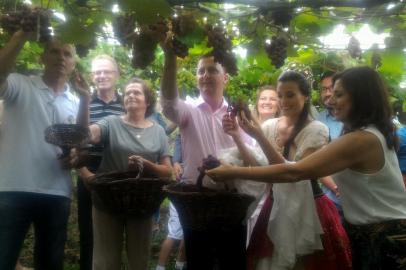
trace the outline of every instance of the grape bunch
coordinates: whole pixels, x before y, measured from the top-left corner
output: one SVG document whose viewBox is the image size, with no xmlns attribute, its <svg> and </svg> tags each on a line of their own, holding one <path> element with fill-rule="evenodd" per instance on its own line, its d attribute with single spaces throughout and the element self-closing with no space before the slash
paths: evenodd
<svg viewBox="0 0 406 270">
<path fill-rule="evenodd" d="M 273 65 L 277 68 L 278 68 L 282 67 L 287 56 L 287 52 L 288 42 L 286 38 L 282 36 L 272 36 L 271 41 L 270 43 L 265 45 L 265 50 Z"/>
<path fill-rule="evenodd" d="M 187 56 L 189 48 L 177 38 L 175 37 L 173 37 L 172 42 L 172 48 L 175 54 L 179 57 L 183 58 Z"/>
<path fill-rule="evenodd" d="M 135 26 L 135 17 L 131 14 L 127 14 L 116 17 L 112 24 L 115 35 L 122 45 L 129 46 L 133 45 L 132 44 L 132 38 L 134 34 Z"/>
<path fill-rule="evenodd" d="M 154 61 L 155 57 L 155 51 L 158 44 L 158 40 L 149 33 L 144 31 L 142 31 L 134 37 L 133 42 L 132 55 L 133 53 L 132 60 L 132 66 L 135 68 L 145 69 L 150 63 Z"/>
<path fill-rule="evenodd" d="M 50 28 L 51 24 L 50 20 L 51 14 L 49 10 L 39 8 L 35 8 L 31 9 L 29 6 L 23 5 L 17 10 L 10 12 L 0 17 L 0 25 L 7 33 L 11 35 L 15 32 L 21 29 L 26 32 L 33 32 L 37 31 L 38 35 L 38 40 L 41 42 L 48 42 L 51 38 L 51 30 Z"/>
<path fill-rule="evenodd" d="M 83 57 L 87 56 L 88 52 L 89 54 L 90 49 L 94 49 L 96 47 L 97 43 L 96 39 L 92 39 L 90 43 L 86 44 L 77 44 L 75 45 L 76 49 L 76 52 L 78 56 L 82 58 Z"/>
<path fill-rule="evenodd" d="M 171 22 L 172 24 L 172 30 L 175 35 L 179 37 L 183 37 L 191 33 L 196 28 L 197 24 L 193 16 L 191 15 L 179 15 L 181 16 L 174 17 Z"/>
<path fill-rule="evenodd" d="M 231 117 L 234 117 L 238 115 L 243 111 L 247 119 L 251 119 L 251 112 L 249 109 L 248 104 L 241 99 L 236 100 L 238 101 L 233 101 L 229 103 L 227 110 Z"/>
<path fill-rule="evenodd" d="M 213 27 L 210 25 L 206 27 L 206 32 L 208 39 L 208 46 L 213 48 L 211 54 L 216 62 L 220 63 L 226 70 L 229 74 L 233 75 L 237 74 L 238 70 L 236 63 L 236 59 L 232 51 L 232 43 L 230 38 L 228 37 L 223 29 L 219 27 Z"/>
<path fill-rule="evenodd" d="M 221 165 L 220 161 L 218 159 L 211 155 L 208 155 L 207 158 L 204 158 L 202 163 L 202 167 L 200 167 L 200 171 L 203 171 L 212 169 L 216 168 Z"/>
<path fill-rule="evenodd" d="M 360 46 L 360 42 L 354 37 L 352 36 L 349 41 L 349 43 L 347 47 L 347 49 L 351 57 L 355 59 L 358 58 L 360 58 L 362 53 Z"/>
<path fill-rule="evenodd" d="M 196 186 L 200 189 L 202 188 L 203 180 L 203 179 L 205 175 L 205 170 L 208 170 L 213 169 L 221 165 L 220 161 L 218 159 L 211 155 L 208 155 L 206 159 L 205 157 L 202 162 L 202 166 L 198 168 L 199 174 L 199 175 L 196 182 Z"/>
<path fill-rule="evenodd" d="M 138 33 L 134 34 L 132 38 L 132 52 L 133 56 L 132 61 L 132 66 L 135 68 L 145 69 L 148 65 L 154 61 L 155 57 L 155 51 L 158 45 L 160 39 L 157 35 L 158 32 L 164 35 L 169 31 L 169 29 L 165 22 L 162 21 L 151 25 L 143 26 Z"/>
</svg>

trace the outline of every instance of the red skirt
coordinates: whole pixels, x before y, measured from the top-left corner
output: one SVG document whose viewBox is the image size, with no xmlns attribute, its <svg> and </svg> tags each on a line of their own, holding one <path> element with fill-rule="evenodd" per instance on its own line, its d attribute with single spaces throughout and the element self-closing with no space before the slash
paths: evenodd
<svg viewBox="0 0 406 270">
<path fill-rule="evenodd" d="M 320 222 L 324 233 L 322 237 L 323 250 L 307 256 L 305 258 L 305 270 L 319 270 L 323 269 L 334 270 L 352 270 L 352 260 L 350 242 L 346 232 L 341 223 L 338 211 L 333 203 L 326 195 L 323 195 L 315 198 L 315 202 Z"/>
<path fill-rule="evenodd" d="M 256 263 L 259 259 L 272 256 L 273 249 L 273 245 L 269 238 L 267 234 L 267 227 L 273 203 L 273 199 L 269 198 L 272 196 L 268 196 L 265 201 L 259 215 L 256 223 L 254 226 L 252 234 L 247 249 L 247 270 L 254 270 Z"/>
</svg>

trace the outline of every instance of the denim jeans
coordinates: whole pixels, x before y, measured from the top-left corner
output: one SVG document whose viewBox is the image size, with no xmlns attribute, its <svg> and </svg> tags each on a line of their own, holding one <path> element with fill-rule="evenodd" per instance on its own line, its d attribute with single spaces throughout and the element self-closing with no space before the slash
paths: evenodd
<svg viewBox="0 0 406 270">
<path fill-rule="evenodd" d="M 91 270 L 92 268 L 93 240 L 92 217 L 92 206 L 91 193 L 85 186 L 82 179 L 79 177 L 77 184 L 78 211 L 78 222 L 80 237 L 80 270 Z"/>
<path fill-rule="evenodd" d="M 70 199 L 65 197 L 34 193 L 22 192 L 0 192 L 0 270 L 14 270 L 24 239 L 31 224 L 33 224 L 35 236 L 34 257 L 34 268 L 38 270 L 63 270 L 64 247 L 66 239 L 68 218 L 70 209 Z"/>
</svg>

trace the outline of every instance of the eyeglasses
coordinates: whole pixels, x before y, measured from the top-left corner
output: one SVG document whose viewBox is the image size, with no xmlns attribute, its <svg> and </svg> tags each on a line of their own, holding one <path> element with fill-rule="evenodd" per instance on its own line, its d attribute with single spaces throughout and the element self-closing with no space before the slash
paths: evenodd
<svg viewBox="0 0 406 270">
<path fill-rule="evenodd" d="M 333 89 L 333 85 L 329 86 L 326 87 L 326 86 L 321 87 L 321 91 L 323 92 L 332 91 Z"/>
<path fill-rule="evenodd" d="M 117 71 L 111 70 L 98 70 L 91 73 L 94 75 L 99 76 L 103 74 L 106 75 L 111 75 L 115 73 Z"/>
</svg>

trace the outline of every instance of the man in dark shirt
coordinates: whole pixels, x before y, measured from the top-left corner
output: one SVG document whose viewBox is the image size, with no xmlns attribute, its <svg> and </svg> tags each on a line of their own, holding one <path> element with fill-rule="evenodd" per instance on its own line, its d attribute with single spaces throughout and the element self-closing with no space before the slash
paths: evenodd
<svg viewBox="0 0 406 270">
<path fill-rule="evenodd" d="M 108 55 L 98 55 L 93 59 L 91 69 L 91 77 L 96 89 L 92 97 L 90 105 L 90 122 L 94 123 L 110 115 L 119 115 L 124 112 L 122 98 L 116 91 L 116 87 L 119 77 L 119 71 L 117 63 L 114 58 Z M 78 219 L 80 235 L 80 270 L 92 270 L 93 239 L 92 220 L 92 208 L 91 195 L 85 186 L 82 178 L 79 177 L 77 185 L 78 209 Z M 103 149 L 103 145 L 98 145 L 91 148 L 91 161 L 86 168 L 82 168 L 78 171 L 81 176 L 86 175 L 86 170 L 95 173 L 99 166 L 101 159 L 101 153 Z"/>
</svg>

